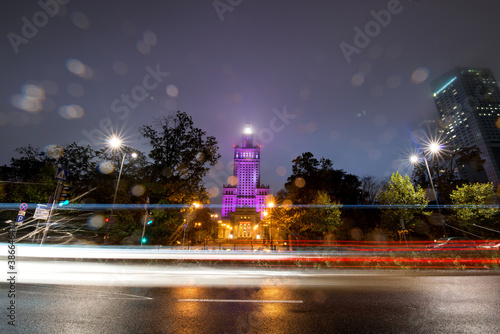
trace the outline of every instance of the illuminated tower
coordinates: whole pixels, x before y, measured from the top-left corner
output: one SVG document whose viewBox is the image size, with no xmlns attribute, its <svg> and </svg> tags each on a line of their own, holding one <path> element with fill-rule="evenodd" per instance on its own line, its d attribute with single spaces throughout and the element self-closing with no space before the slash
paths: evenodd
<svg viewBox="0 0 500 334">
<path fill-rule="evenodd" d="M 241 145 L 235 146 L 233 156 L 234 160 L 233 177 L 234 183 L 223 186 L 222 207 L 222 217 L 227 220 L 231 213 L 236 211 L 237 208 L 243 208 L 252 209 L 253 213 L 260 212 L 265 205 L 265 199 L 269 192 L 269 187 L 260 185 L 260 152 L 261 150 L 260 145 L 254 144 L 253 140 L 252 129 L 248 124 L 243 132 Z"/>
<path fill-rule="evenodd" d="M 471 168 L 463 168 L 459 171 L 461 178 L 471 181 L 480 182 L 490 181 L 496 186 L 500 185 L 500 172 L 499 168 L 500 162 L 500 89 L 489 69 L 457 68 L 434 80 L 431 85 L 435 102 L 439 115 L 441 124 L 444 128 L 448 138 L 456 146 L 466 147 L 475 145 L 480 149 L 482 157 L 485 161 L 484 166 L 485 172 L 479 173 Z"/>
</svg>

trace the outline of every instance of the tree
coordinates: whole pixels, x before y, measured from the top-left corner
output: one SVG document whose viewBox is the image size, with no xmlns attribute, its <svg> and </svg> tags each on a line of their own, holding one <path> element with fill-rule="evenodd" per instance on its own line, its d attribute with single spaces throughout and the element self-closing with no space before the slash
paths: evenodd
<svg viewBox="0 0 500 334">
<path fill-rule="evenodd" d="M 326 158 L 316 159 L 312 153 L 306 152 L 292 161 L 292 174 L 288 179 L 283 189 L 278 192 L 277 202 L 281 204 L 280 208 L 273 209 L 273 222 L 279 225 L 281 229 L 293 234 L 302 233 L 312 238 L 335 232 L 337 235 L 343 222 L 340 218 L 341 207 L 333 207 L 329 205 L 352 204 L 359 204 L 363 195 L 360 189 L 361 183 L 357 176 L 347 173 L 343 170 L 334 169 L 332 161 Z M 315 204 L 327 206 L 320 208 L 316 207 Z"/>
<path fill-rule="evenodd" d="M 310 222 L 312 231 L 319 232 L 325 235 L 333 235 L 342 224 L 340 205 L 331 201 L 329 195 L 324 191 L 318 191 L 317 195 L 313 203 L 313 208 L 309 209 L 307 213 L 307 220 Z"/>
<path fill-rule="evenodd" d="M 362 193 L 360 190 L 361 183 L 357 176 L 347 173 L 343 170 L 333 169 L 333 164 L 331 160 L 323 157 L 319 161 L 315 159 L 312 153 L 306 152 L 292 161 L 292 174 L 288 179 L 282 194 L 295 204 L 309 204 L 313 202 L 317 195 L 317 191 L 325 191 L 333 201 L 348 204 L 357 204 L 361 201 Z"/>
<path fill-rule="evenodd" d="M 379 203 L 390 207 L 382 209 L 382 227 L 394 238 L 401 226 L 404 221 L 406 229 L 410 229 L 414 226 L 412 220 L 416 214 L 421 213 L 428 203 L 423 189 L 419 186 L 415 189 L 408 175 L 402 176 L 397 171 L 391 175 L 390 181 L 378 195 Z"/>
<path fill-rule="evenodd" d="M 494 227 L 495 224 L 498 224 L 496 217 L 500 212 L 497 206 L 499 199 L 494 190 L 492 183 L 476 183 L 472 184 L 465 184 L 460 187 L 457 187 L 450 195 L 453 205 L 463 206 L 465 207 L 454 207 L 453 210 L 455 219 L 460 226 L 470 231 L 475 230 L 474 225 L 478 225 L 484 227 Z M 495 205 L 492 207 L 489 205 Z"/>
<path fill-rule="evenodd" d="M 151 162 L 144 170 L 146 188 L 150 197 L 151 203 L 170 204 L 183 204 L 196 202 L 207 203 L 209 198 L 203 183 L 203 177 L 207 175 L 210 168 L 215 165 L 220 157 L 216 140 L 214 136 L 207 136 L 205 132 L 195 127 L 191 117 L 185 113 L 178 111 L 177 113 L 157 119 L 153 125 L 146 125 L 140 128 L 140 132 L 150 142 L 151 150 L 148 155 Z M 150 230 L 154 240 L 170 241 L 171 236 L 175 237 L 181 229 L 184 214 L 181 209 L 172 209 L 167 212 L 154 212 L 155 218 L 155 226 Z"/>
<path fill-rule="evenodd" d="M 140 128 L 140 132 L 149 142 L 152 148 L 148 156 L 152 161 L 147 171 L 152 203 L 164 200 L 170 203 L 190 203 L 197 197 L 201 200 L 208 199 L 202 180 L 211 167 L 215 165 L 220 157 L 216 140 L 214 136 L 206 136 L 205 132 L 193 126 L 192 118 L 185 113 L 178 111 L 176 114 L 162 117 L 156 120 L 153 125 L 146 125 Z"/>
</svg>

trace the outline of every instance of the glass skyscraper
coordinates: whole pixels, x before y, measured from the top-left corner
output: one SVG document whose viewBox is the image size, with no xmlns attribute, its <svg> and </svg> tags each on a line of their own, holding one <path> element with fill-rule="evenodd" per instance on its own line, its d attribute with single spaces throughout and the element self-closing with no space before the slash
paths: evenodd
<svg viewBox="0 0 500 334">
<path fill-rule="evenodd" d="M 480 149 L 482 158 L 485 159 L 484 172 L 479 173 L 471 168 L 463 168 L 459 170 L 460 177 L 472 182 L 492 182 L 496 188 L 500 183 L 500 95 L 500 89 L 493 75 L 489 69 L 477 68 L 456 68 L 431 82 L 434 99 L 440 119 L 440 124 L 454 147 L 467 147 L 475 145 Z"/>
</svg>

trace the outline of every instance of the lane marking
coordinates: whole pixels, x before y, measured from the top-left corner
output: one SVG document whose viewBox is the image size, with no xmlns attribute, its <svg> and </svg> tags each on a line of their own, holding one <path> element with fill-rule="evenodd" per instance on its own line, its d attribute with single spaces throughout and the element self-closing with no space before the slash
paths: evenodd
<svg viewBox="0 0 500 334">
<path fill-rule="evenodd" d="M 71 292 L 83 292 L 86 294 L 82 297 L 100 297 L 104 299 L 140 299 L 153 300 L 153 298 L 144 296 L 130 294 L 110 292 L 102 291 L 98 291 L 75 289 L 65 289 Z M 47 291 L 24 291 L 20 290 L 19 292 L 26 294 L 46 294 L 55 295 L 68 296 L 68 293 L 61 292 Z M 40 285 L 42 287 L 48 287 L 52 288 L 52 286 L 48 286 Z M 127 297 L 120 297 L 125 296 Z"/>
<path fill-rule="evenodd" d="M 301 300 L 243 300 L 223 299 L 179 299 L 178 302 L 212 302 L 233 303 L 289 303 L 296 304 L 303 303 L 303 301 Z"/>
</svg>

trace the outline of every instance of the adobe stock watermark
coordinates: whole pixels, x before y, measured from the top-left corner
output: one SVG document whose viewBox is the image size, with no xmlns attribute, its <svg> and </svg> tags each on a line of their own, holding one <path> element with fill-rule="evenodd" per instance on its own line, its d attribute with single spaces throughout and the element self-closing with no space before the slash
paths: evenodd
<svg viewBox="0 0 500 334">
<path fill-rule="evenodd" d="M 269 144 L 274 140 L 275 134 L 284 131 L 287 126 L 291 123 L 290 121 L 296 118 L 297 114 L 289 114 L 285 105 L 281 111 L 276 108 L 271 109 L 274 115 L 269 122 L 269 126 L 261 129 L 255 134 L 253 139 L 256 144 Z M 211 173 L 210 177 L 211 181 L 206 185 L 206 189 L 217 188 L 222 188 L 224 184 L 228 184 L 228 178 L 233 175 L 232 163 L 227 164 L 225 169 L 218 170 L 215 174 Z"/>
<path fill-rule="evenodd" d="M 357 26 L 356 25 L 353 29 L 355 33 L 353 40 L 353 45 L 343 41 L 339 45 L 340 48 L 348 64 L 350 64 L 352 60 L 351 58 L 353 54 L 358 54 L 371 43 L 372 39 L 377 37 L 382 32 L 382 28 L 386 28 L 391 22 L 393 14 L 394 15 L 400 14 L 404 8 L 399 0 L 389 0 L 387 4 L 387 9 L 383 9 L 377 12 L 371 9 L 370 14 L 374 20 L 368 21 L 364 26 L 364 30 Z"/>
<path fill-rule="evenodd" d="M 212 4 L 221 22 L 225 21 L 224 20 L 224 13 L 234 11 L 234 8 L 240 5 L 243 1 L 244 0 L 214 0 Z"/>
<path fill-rule="evenodd" d="M 137 108 L 139 104 L 147 98 L 148 92 L 152 91 L 158 87 L 170 73 L 161 71 L 160 64 L 157 64 L 155 68 L 148 66 L 144 67 L 147 73 L 143 78 L 141 84 L 135 86 L 130 90 L 130 94 L 126 93 L 122 93 L 119 98 L 112 101 L 109 108 L 116 114 L 120 120 L 124 120 L 129 116 L 131 111 Z M 104 139 L 111 133 L 113 133 L 112 120 L 108 118 L 103 118 L 99 123 L 99 128 L 88 131 L 83 129 L 82 134 L 89 140 L 81 142 L 78 144 L 84 146 L 89 145 L 93 146 L 102 144 Z"/>
<path fill-rule="evenodd" d="M 38 33 L 40 28 L 46 27 L 50 17 L 54 17 L 59 13 L 61 5 L 65 5 L 71 1 L 69 0 L 41 0 L 37 2 L 41 10 L 34 13 L 30 21 L 25 15 L 21 19 L 23 25 L 21 26 L 20 35 L 13 32 L 8 32 L 7 37 L 16 55 L 19 51 L 19 46 L 22 44 L 28 44 L 29 40 L 34 38 Z"/>
</svg>

